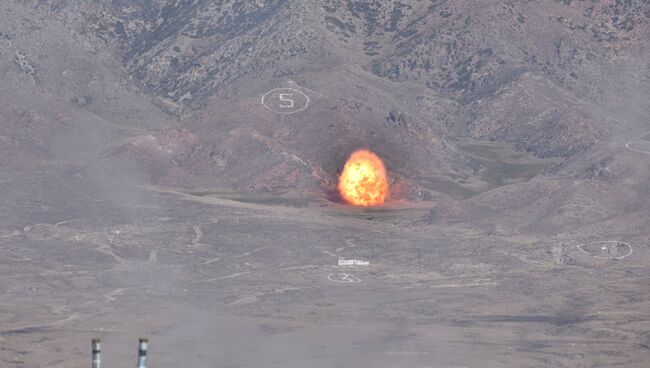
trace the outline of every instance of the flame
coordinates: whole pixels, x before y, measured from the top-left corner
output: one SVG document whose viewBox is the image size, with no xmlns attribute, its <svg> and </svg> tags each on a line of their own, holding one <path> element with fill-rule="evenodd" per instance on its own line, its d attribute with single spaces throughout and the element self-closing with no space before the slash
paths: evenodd
<svg viewBox="0 0 650 368">
<path fill-rule="evenodd" d="M 383 204 L 387 196 L 389 187 L 387 179 L 385 166 L 380 158 L 372 152 L 367 150 L 359 150 L 351 154 L 345 165 L 339 180 L 338 188 L 341 195 L 346 201 L 355 206 L 373 206 Z"/>
</svg>

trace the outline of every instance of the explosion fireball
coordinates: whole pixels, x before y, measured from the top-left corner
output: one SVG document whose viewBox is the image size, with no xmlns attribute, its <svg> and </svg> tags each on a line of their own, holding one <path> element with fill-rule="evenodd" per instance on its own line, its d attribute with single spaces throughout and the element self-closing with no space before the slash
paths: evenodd
<svg viewBox="0 0 650 368">
<path fill-rule="evenodd" d="M 345 165 L 342 173 L 339 179 L 338 189 L 342 197 L 349 203 L 356 206 L 374 206 L 383 204 L 388 194 L 389 185 L 387 179 L 385 166 L 380 158 L 372 152 L 367 150 L 359 150 L 351 154 Z"/>
</svg>

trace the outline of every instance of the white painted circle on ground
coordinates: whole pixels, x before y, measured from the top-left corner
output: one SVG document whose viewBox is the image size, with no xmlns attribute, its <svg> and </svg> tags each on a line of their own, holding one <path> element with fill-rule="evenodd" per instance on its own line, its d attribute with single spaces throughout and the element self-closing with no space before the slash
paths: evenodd
<svg viewBox="0 0 650 368">
<path fill-rule="evenodd" d="M 633 252 L 632 246 L 626 242 L 611 240 L 613 241 L 599 241 L 582 244 L 576 246 L 580 251 L 595 258 L 602 259 L 622 259 L 630 256 Z"/>
<path fill-rule="evenodd" d="M 269 110 L 275 113 L 286 115 L 296 113 L 305 109 L 308 107 L 310 100 L 306 94 L 296 89 L 290 88 L 276 88 L 263 95 L 260 102 Z"/>
<path fill-rule="evenodd" d="M 341 283 L 358 283 L 362 281 L 357 277 L 349 273 L 332 273 L 327 276 L 327 277 L 329 281 Z"/>
<path fill-rule="evenodd" d="M 626 148 L 631 151 L 650 155 L 650 141 L 630 141 L 626 144 Z"/>
</svg>

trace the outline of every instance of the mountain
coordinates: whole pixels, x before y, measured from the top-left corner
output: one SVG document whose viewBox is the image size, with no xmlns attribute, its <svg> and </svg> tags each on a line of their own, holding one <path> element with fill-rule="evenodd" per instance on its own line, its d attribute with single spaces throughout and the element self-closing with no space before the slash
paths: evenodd
<svg viewBox="0 0 650 368">
<path fill-rule="evenodd" d="M 202 187 L 223 185 L 239 191 L 334 193 L 338 173 L 349 152 L 362 146 L 375 150 L 385 159 L 395 186 L 394 199 L 460 198 L 458 192 L 480 193 L 496 187 L 485 178 L 485 158 L 463 149 L 462 143 L 471 140 L 500 142 L 526 153 L 528 159 L 548 159 L 549 165 L 522 179 L 549 180 L 566 165 L 584 168 L 608 163 L 588 161 L 610 141 L 627 139 L 647 130 L 648 96 L 648 3 L 643 1 L 588 2 L 580 1 L 529 2 L 525 3 L 454 1 L 223 1 L 60 1 L 15 1 L 4 4 L 5 83 L 24 94 L 7 93 L 12 106 L 34 106 L 5 111 L 7 124 L 21 124 L 22 129 L 4 129 L 25 137 L 4 136 L 6 158 L 29 154 L 44 158 L 60 148 L 66 158 L 92 149 L 100 162 L 118 160 L 143 169 L 155 184 Z M 279 86 L 304 91 L 310 99 L 309 109 L 292 115 L 277 115 L 260 104 L 261 95 Z M 571 174 L 583 180 L 599 180 L 598 174 L 584 172 Z M 632 170 L 636 162 L 619 162 Z"/>
<path fill-rule="evenodd" d="M 426 1 L 302 1 L 178 1 L 59 1 L 13 2 L 6 6 L 52 24 L 31 37 L 49 36 L 60 54 L 39 55 L 26 35 L 24 47 L 17 39 L 16 31 L 30 26 L 18 23 L 5 38 L 25 60 L 34 64 L 34 77 L 15 60 L 8 75 L 21 75 L 50 95 L 65 91 L 68 104 L 132 128 L 146 127 L 148 134 L 131 134 L 119 149 L 106 151 L 103 160 L 119 150 L 119 159 L 139 163 L 156 183 L 183 186 L 225 185 L 236 190 L 324 193 L 334 191 L 337 173 L 349 152 L 363 146 L 377 151 L 386 161 L 398 190 L 393 197 L 408 199 L 457 196 L 457 191 L 484 192 L 495 187 L 485 180 L 485 158 L 463 149 L 462 143 L 471 140 L 500 142 L 526 154 L 529 159 L 547 159 L 550 165 L 533 176 L 535 180 L 549 180 L 566 166 L 589 167 L 607 164 L 608 160 L 593 162 L 587 159 L 605 151 L 605 142 L 622 141 L 646 131 L 648 111 L 648 4 L 644 1 L 585 2 L 579 1 L 520 2 Z M 278 115 L 266 110 L 259 100 L 264 93 L 278 87 L 290 87 L 305 92 L 311 98 L 309 109 L 292 115 Z M 63 72 L 81 74 L 74 92 L 65 81 Z M 142 124 L 123 111 L 128 104 L 135 113 L 157 122 Z M 599 174 L 582 171 L 570 179 L 599 180 Z M 633 170 L 637 161 L 619 162 Z"/>
</svg>

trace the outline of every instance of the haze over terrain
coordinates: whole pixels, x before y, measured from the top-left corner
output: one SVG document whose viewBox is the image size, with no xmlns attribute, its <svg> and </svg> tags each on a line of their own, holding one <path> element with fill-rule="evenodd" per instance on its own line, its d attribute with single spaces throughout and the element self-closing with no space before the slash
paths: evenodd
<svg viewBox="0 0 650 368">
<path fill-rule="evenodd" d="M 4 0 L 0 10 L 0 367 L 72 367 L 87 364 L 90 337 L 102 337 L 107 368 L 133 361 L 137 336 L 151 337 L 150 363 L 158 367 L 330 367 L 334 366 L 417 367 L 647 367 L 650 357 L 650 7 L 648 0 L 478 1 L 226 0 Z M 384 160 L 391 189 L 385 206 L 359 209 L 344 203 L 337 192 L 337 180 L 349 155 L 358 148 L 371 150 Z M 366 260 L 370 265 L 338 266 L 339 258 Z"/>
</svg>

